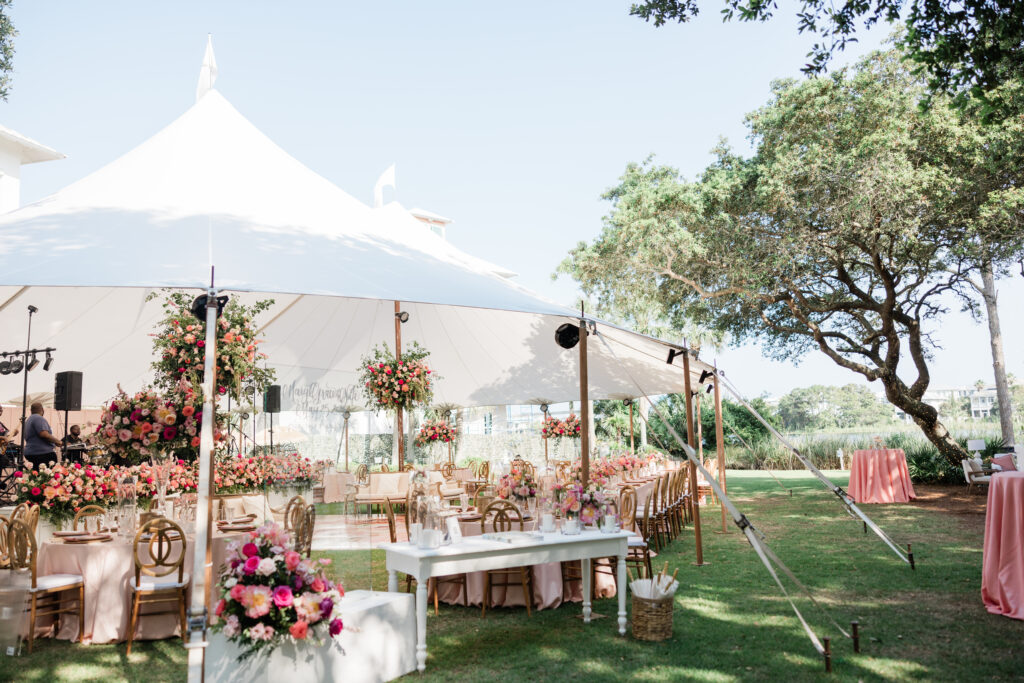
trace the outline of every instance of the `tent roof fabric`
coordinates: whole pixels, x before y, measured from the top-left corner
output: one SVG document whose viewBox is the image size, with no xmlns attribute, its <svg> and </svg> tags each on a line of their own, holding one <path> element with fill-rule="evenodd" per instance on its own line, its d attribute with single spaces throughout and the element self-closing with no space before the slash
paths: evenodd
<svg viewBox="0 0 1024 683">
<path fill-rule="evenodd" d="M 32 347 L 56 346 L 54 369 L 84 372 L 84 403 L 95 406 L 115 393 L 117 383 L 132 391 L 147 382 L 152 354 L 150 334 L 162 314 L 159 301 L 145 301 L 154 288 L 207 288 L 215 264 L 215 285 L 246 299 L 274 297 L 276 304 L 260 322 L 266 350 L 285 390 L 285 409 L 340 410 L 364 405 L 355 381 L 360 357 L 379 342 L 394 343 L 394 300 L 412 315 L 403 329 L 403 342 L 417 341 L 433 353 L 429 362 L 443 379 L 437 383 L 436 401 L 464 406 L 551 402 L 578 398 L 577 353 L 556 347 L 553 330 L 580 315 L 495 274 L 495 265 L 464 253 L 428 230 L 400 206 L 372 210 L 290 156 L 247 121 L 215 90 L 211 90 L 180 118 L 129 153 L 57 193 L 0 218 L 0 350 L 21 349 L 25 342 L 26 304 L 37 306 L 32 332 Z M 593 398 L 637 396 L 636 379 L 648 394 L 682 391 L 682 370 L 665 365 L 668 345 L 603 323 L 599 327 L 624 362 L 616 362 L 598 342 L 590 345 L 590 388 Z M 30 374 L 30 391 L 52 390 L 52 376 L 37 370 Z M 695 362 L 694 374 L 707 366 Z"/>
</svg>

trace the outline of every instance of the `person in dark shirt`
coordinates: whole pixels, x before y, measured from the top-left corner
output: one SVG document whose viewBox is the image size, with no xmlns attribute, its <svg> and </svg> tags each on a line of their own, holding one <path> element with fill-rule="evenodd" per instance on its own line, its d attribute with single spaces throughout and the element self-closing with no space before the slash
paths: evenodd
<svg viewBox="0 0 1024 683">
<path fill-rule="evenodd" d="M 24 454 L 25 460 L 31 463 L 34 468 L 44 464 L 51 464 L 57 461 L 55 447 L 61 446 L 61 441 L 53 436 L 51 427 L 43 416 L 43 405 L 37 402 L 31 405 L 31 414 L 24 424 L 24 435 L 25 441 Z"/>
<path fill-rule="evenodd" d="M 15 437 L 18 435 L 19 431 L 17 427 L 11 432 L 6 425 L 0 420 L 0 444 L 5 448 L 7 444 Z M 3 406 L 0 404 L 0 418 L 3 414 Z M 4 450 L 1 447 L 0 450 Z"/>
</svg>

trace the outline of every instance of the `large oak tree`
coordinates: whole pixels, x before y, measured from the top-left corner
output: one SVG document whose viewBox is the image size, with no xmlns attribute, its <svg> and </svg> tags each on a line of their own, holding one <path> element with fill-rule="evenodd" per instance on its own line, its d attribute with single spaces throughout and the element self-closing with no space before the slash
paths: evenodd
<svg viewBox="0 0 1024 683">
<path fill-rule="evenodd" d="M 776 82 L 770 103 L 746 118 L 756 153 L 745 159 L 721 143 L 711 164 L 696 181 L 686 182 L 674 169 L 648 162 L 628 166 L 618 185 L 605 195 L 614 204 L 601 235 L 591 244 L 581 243 L 561 265 L 606 312 L 629 311 L 633 300 L 657 301 L 663 316 L 676 324 L 692 320 L 727 334 L 734 343 L 756 337 L 770 356 L 795 359 L 814 350 L 883 387 L 888 400 L 911 417 L 945 457 L 955 463 L 966 454 L 939 421 L 936 410 L 921 399 L 930 383 L 931 337 L 952 299 L 970 300 L 967 280 L 983 260 L 995 264 L 998 271 L 1020 253 L 1022 205 L 1021 118 L 1000 126 L 983 126 L 971 112 L 952 109 L 944 98 L 924 112 L 918 106 L 926 88 L 895 51 L 873 53 L 853 67 L 809 80 Z"/>
</svg>

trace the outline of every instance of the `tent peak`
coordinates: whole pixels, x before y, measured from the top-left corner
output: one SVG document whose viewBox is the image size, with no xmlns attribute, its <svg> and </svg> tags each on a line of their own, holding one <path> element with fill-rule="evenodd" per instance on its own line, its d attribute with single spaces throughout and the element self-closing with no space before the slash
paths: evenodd
<svg viewBox="0 0 1024 683">
<path fill-rule="evenodd" d="M 213 89 L 214 83 L 218 74 L 218 70 L 212 46 L 212 34 L 208 34 L 208 39 L 202 63 L 196 91 L 196 103 L 208 92 Z"/>
</svg>

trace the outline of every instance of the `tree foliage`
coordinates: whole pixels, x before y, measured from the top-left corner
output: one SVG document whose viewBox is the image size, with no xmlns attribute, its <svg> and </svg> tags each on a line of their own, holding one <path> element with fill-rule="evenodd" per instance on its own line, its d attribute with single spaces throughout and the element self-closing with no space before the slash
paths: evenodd
<svg viewBox="0 0 1024 683">
<path fill-rule="evenodd" d="M 817 430 L 840 429 L 862 426 L 873 426 L 890 423 L 894 418 L 892 408 L 879 400 L 864 385 L 851 384 L 840 387 L 820 385 L 794 389 L 780 399 L 777 412 L 785 428 L 791 430 Z"/>
<path fill-rule="evenodd" d="M 658 302 L 665 317 L 675 323 L 689 319 L 727 334 L 735 344 L 756 336 L 769 356 L 795 360 L 814 349 L 870 381 L 881 381 L 888 400 L 912 417 L 946 457 L 958 460 L 963 453 L 922 398 L 931 380 L 928 365 L 933 346 L 929 331 L 940 323 L 949 292 L 967 296 L 965 279 L 981 260 L 979 249 L 1000 264 L 1021 254 L 1024 116 L 999 126 L 983 126 L 976 115 L 952 109 L 945 98 L 923 112 L 918 106 L 925 89 L 895 51 L 873 53 L 853 67 L 807 81 L 776 81 L 770 103 L 746 117 L 756 152 L 746 160 L 721 143 L 714 151 L 716 159 L 695 182 L 684 181 L 675 169 L 648 162 L 629 165 L 617 185 L 604 195 L 614 204 L 601 235 L 591 244 L 581 243 L 559 267 L 579 281 L 586 295 L 629 298 L 631 290 Z"/>
<path fill-rule="evenodd" d="M 821 0 L 802 0 L 797 14 L 799 33 L 814 33 L 820 38 L 808 55 L 810 62 L 802 68 L 808 74 L 824 73 L 835 53 L 844 50 L 848 43 L 856 42 L 859 21 L 866 29 L 881 21 L 897 23 L 902 13 L 906 29 L 901 35 L 900 44 L 919 72 L 926 75 L 931 93 L 955 96 L 961 105 L 971 98 L 983 104 L 987 113 L 1004 114 L 1008 109 L 998 86 L 1024 69 L 1024 3 L 1016 0 L 847 0 L 837 3 Z M 685 22 L 698 14 L 700 7 L 697 0 L 646 0 L 631 6 L 630 13 L 658 26 L 670 21 Z M 774 16 L 778 4 L 765 0 L 724 0 L 723 20 L 766 21 Z"/>
<path fill-rule="evenodd" d="M 12 23 L 9 16 L 9 10 L 12 0 L 0 0 L 0 99 L 7 100 L 9 92 L 11 74 L 13 70 L 14 45 L 13 40 L 17 36 L 17 32 Z"/>
</svg>

